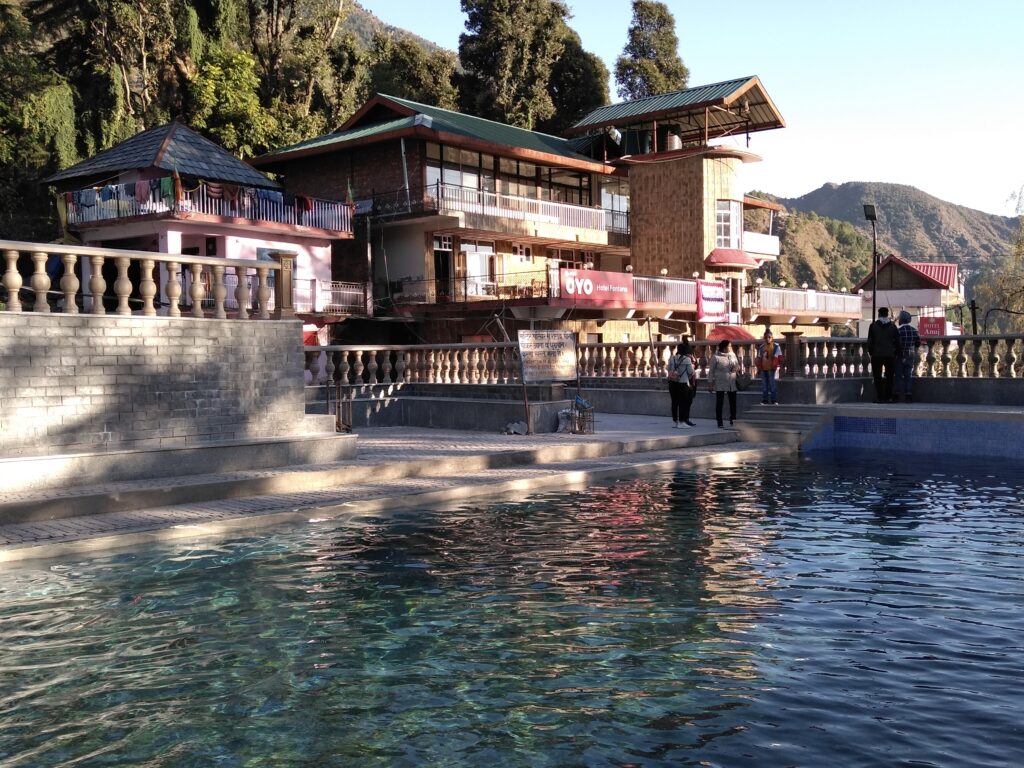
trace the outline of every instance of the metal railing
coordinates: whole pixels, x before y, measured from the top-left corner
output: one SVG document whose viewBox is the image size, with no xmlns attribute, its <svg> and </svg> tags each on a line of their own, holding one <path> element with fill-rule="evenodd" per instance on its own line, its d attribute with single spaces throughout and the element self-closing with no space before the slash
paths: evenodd
<svg viewBox="0 0 1024 768">
<path fill-rule="evenodd" d="M 575 228 L 629 234 L 629 213 L 531 198 L 502 194 L 439 182 L 425 187 L 396 190 L 378 194 L 357 204 L 357 212 L 377 217 L 388 217 L 412 213 L 433 212 L 460 212 L 513 220 L 536 222 Z"/>
<path fill-rule="evenodd" d="M 312 279 L 309 280 L 295 280 L 294 295 L 295 310 L 299 312 L 318 312 L 341 315 L 354 314 L 367 314 L 367 297 L 368 285 L 363 283 L 335 281 L 320 281 Z"/>
<path fill-rule="evenodd" d="M 767 312 L 791 312 L 797 315 L 805 315 L 815 313 L 845 315 L 860 317 L 862 310 L 862 297 L 856 294 L 798 289 L 759 287 L 751 295 L 749 307 Z"/>
<path fill-rule="evenodd" d="M 300 196 L 285 196 L 279 191 L 201 182 L 196 188 L 183 190 L 178 198 L 174 191 L 173 181 L 168 177 L 163 180 L 157 179 L 147 192 L 142 190 L 151 182 L 142 182 L 137 195 L 135 183 L 117 184 L 65 193 L 69 224 L 76 225 L 103 221 L 173 213 L 197 214 L 280 223 L 343 232 L 352 232 L 353 206 L 345 203 Z M 165 193 L 170 181 L 170 194 Z"/>
</svg>

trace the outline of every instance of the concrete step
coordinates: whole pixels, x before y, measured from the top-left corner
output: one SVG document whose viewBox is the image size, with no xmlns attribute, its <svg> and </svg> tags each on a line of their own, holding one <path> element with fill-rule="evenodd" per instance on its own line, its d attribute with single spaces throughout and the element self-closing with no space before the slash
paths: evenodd
<svg viewBox="0 0 1024 768">
<path fill-rule="evenodd" d="M 591 442 L 558 443 L 533 449 L 511 449 L 467 455 L 422 458 L 422 454 L 402 457 L 400 447 L 390 450 L 389 461 L 370 456 L 359 460 L 358 434 L 346 436 L 356 441 L 356 459 L 339 462 L 165 477 L 143 480 L 115 482 L 8 494 L 0 506 L 0 525 L 40 522 L 112 512 L 122 512 L 218 500 L 308 491 L 371 482 L 385 482 L 417 477 L 441 477 L 508 467 L 571 462 L 634 453 L 654 452 L 738 442 L 736 430 L 729 430 L 688 434 L 672 430 L 672 434 L 627 440 L 598 440 Z"/>
<path fill-rule="evenodd" d="M 781 443 L 785 445 L 799 446 L 802 442 L 830 412 L 830 406 L 808 405 L 769 405 L 757 404 L 748 410 L 738 428 L 739 437 L 744 441 Z"/>
</svg>

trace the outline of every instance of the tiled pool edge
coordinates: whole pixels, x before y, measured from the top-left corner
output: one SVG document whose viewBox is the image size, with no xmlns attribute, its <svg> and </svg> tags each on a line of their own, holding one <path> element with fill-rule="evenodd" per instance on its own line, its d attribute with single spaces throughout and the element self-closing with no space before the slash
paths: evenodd
<svg viewBox="0 0 1024 768">
<path fill-rule="evenodd" d="M 873 407 L 858 406 L 854 407 L 835 406 L 830 416 L 806 438 L 801 447 L 803 451 L 847 449 L 868 449 L 931 455 L 988 457 L 1004 459 L 1019 459 L 1024 456 L 1024 414 L 1016 410 L 973 410 L 961 413 L 931 410 L 925 405 L 907 406 L 881 404 Z"/>
</svg>

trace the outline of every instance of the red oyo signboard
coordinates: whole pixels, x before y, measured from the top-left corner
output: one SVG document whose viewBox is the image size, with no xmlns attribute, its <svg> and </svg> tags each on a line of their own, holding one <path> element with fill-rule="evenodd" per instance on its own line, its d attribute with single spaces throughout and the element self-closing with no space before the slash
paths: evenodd
<svg viewBox="0 0 1024 768">
<path fill-rule="evenodd" d="M 918 331 L 920 336 L 925 337 L 936 337 L 945 335 L 945 328 L 946 324 L 945 317 L 920 317 L 918 324 Z"/>
<path fill-rule="evenodd" d="M 632 275 L 625 273 L 575 269 L 560 269 L 561 298 L 569 299 L 595 307 L 631 308 L 634 302 Z"/>
</svg>

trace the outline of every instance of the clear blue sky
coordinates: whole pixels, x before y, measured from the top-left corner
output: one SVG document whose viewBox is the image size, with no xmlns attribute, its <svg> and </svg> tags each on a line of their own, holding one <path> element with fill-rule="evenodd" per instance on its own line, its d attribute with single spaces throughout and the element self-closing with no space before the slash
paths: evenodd
<svg viewBox="0 0 1024 768">
<path fill-rule="evenodd" d="M 863 0 L 845 4 L 828 0 L 736 0 L 726 3 L 667 0 L 675 19 L 680 55 L 690 71 L 690 86 L 757 74 L 787 122 L 787 128 L 752 135 L 750 149 L 764 160 L 745 167 L 745 186 L 786 197 L 802 196 L 828 182 L 877 181 L 911 185 L 947 201 L 996 214 L 1014 215 L 1016 203 L 1011 199 L 1024 185 L 1024 3 L 1019 0 Z M 458 0 L 360 0 L 361 5 L 389 24 L 400 26 L 455 52 L 466 21 Z M 585 49 L 600 56 L 611 70 L 624 45 L 633 10 L 630 0 L 574 0 L 571 26 L 580 34 Z"/>
</svg>

